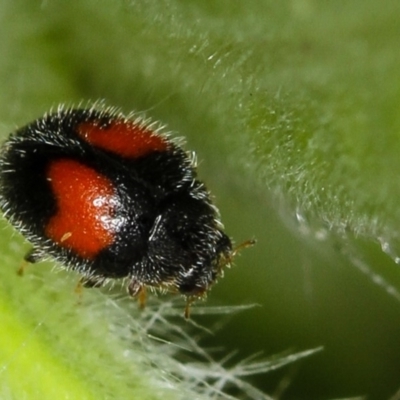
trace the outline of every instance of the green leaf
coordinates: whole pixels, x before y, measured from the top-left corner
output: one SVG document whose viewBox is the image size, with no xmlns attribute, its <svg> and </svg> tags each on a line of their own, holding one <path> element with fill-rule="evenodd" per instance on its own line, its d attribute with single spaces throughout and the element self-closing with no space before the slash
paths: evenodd
<svg viewBox="0 0 400 400">
<path fill-rule="evenodd" d="M 187 138 L 189 148 L 199 153 L 201 175 L 216 195 L 229 231 L 240 240 L 256 234 L 260 244 L 242 257 L 253 269 L 236 269 L 228 274 L 224 296 L 252 293 L 265 301 L 270 270 L 264 265 L 295 265 L 304 248 L 281 225 L 287 224 L 315 247 L 320 248 L 319 239 L 326 242 L 319 256 L 306 255 L 315 265 L 325 265 L 321 258 L 357 266 L 393 294 L 399 274 L 373 243 L 379 243 L 392 259 L 399 263 L 398 227 L 400 223 L 399 195 L 400 145 L 400 76 L 398 43 L 400 3 L 393 0 L 316 2 L 312 0 L 270 1 L 194 1 L 190 0 L 130 1 L 95 0 L 75 1 L 5 1 L 0 4 L 0 105 L 1 133 L 3 138 L 17 126 L 27 123 L 59 103 L 74 104 L 100 99 L 125 111 L 142 110 L 151 118 L 165 122 L 172 131 Z M 20 248 L 21 239 L 4 230 L 1 236 L 2 253 L 0 308 L 0 370 L 2 398 L 131 398 L 158 398 L 165 395 L 165 388 L 149 386 L 154 371 L 134 362 L 136 356 L 124 356 L 131 349 L 124 341 L 125 336 L 113 332 L 115 319 L 127 317 L 125 313 L 113 315 L 114 301 L 105 312 L 100 305 L 107 301 L 107 292 L 85 294 L 84 306 L 76 307 L 71 291 L 71 274 L 52 274 L 47 267 L 35 267 L 21 280 L 14 273 L 23 254 Z M 253 328 L 245 332 L 248 343 L 261 322 L 252 320 Z M 283 217 L 279 221 L 270 209 L 272 201 Z M 335 254 L 328 239 L 333 237 L 340 252 Z M 173 388 L 171 398 L 187 392 Z"/>
</svg>

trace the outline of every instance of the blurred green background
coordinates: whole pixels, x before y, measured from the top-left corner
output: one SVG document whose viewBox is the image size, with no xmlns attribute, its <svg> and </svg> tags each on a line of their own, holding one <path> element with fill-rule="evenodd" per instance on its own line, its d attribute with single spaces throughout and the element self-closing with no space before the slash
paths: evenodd
<svg viewBox="0 0 400 400">
<path fill-rule="evenodd" d="M 400 275 L 399 270 L 400 182 L 396 175 L 400 168 L 400 2 L 393 0 L 357 0 L 211 1 L 177 0 L 145 1 L 54 1 L 2 0 L 0 7 L 0 132 L 3 139 L 14 129 L 38 117 L 53 106 L 103 98 L 106 104 L 120 107 L 125 112 L 136 110 L 164 123 L 178 136 L 186 136 L 188 149 L 196 151 L 200 161 L 199 174 L 214 195 L 228 233 L 238 242 L 255 237 L 258 245 L 243 252 L 234 266 L 209 294 L 208 305 L 256 304 L 260 305 L 231 318 L 197 318 L 206 326 L 218 326 L 213 337 L 204 338 L 204 346 L 223 348 L 217 354 L 221 357 L 237 349 L 233 362 L 261 351 L 261 357 L 323 346 L 325 350 L 281 370 L 248 379 L 259 388 L 282 399 L 328 399 L 361 396 L 370 399 L 389 399 L 400 387 Z M 2 264 L 0 269 L 2 297 L 18 318 L 29 313 L 33 328 L 41 319 L 50 299 L 60 301 L 70 295 L 71 287 L 59 285 L 66 275 L 35 270 L 30 273 L 45 280 L 54 290 L 30 292 L 12 274 L 22 255 L 21 238 L 3 229 L 0 237 Z M 55 322 L 51 330 L 62 337 L 64 326 Z M 0 352 L 0 366 L 11 358 Z M 32 371 L 28 359 L 24 375 Z M 120 398 L 114 393 L 103 398 Z"/>
</svg>

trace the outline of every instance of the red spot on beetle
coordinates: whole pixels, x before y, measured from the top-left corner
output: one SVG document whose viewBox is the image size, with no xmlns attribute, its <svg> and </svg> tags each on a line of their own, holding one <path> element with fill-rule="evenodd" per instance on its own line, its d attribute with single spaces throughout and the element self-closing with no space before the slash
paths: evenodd
<svg viewBox="0 0 400 400">
<path fill-rule="evenodd" d="M 65 158 L 51 161 L 47 173 L 47 178 L 50 184 L 57 203 L 57 213 L 50 218 L 45 230 L 48 237 L 61 246 L 72 250 L 78 255 L 84 258 L 93 259 L 100 251 L 113 243 L 116 222 L 113 217 L 114 210 L 116 203 L 113 185 L 110 180 L 103 176 L 93 169 L 74 160 Z"/>
<path fill-rule="evenodd" d="M 165 138 L 131 121 L 115 120 L 110 122 L 106 125 L 102 125 L 96 121 L 89 121 L 80 123 L 77 128 L 78 134 L 86 141 L 95 146 L 127 158 L 134 158 L 141 157 L 154 152 L 162 152 L 168 149 L 167 142 Z"/>
</svg>

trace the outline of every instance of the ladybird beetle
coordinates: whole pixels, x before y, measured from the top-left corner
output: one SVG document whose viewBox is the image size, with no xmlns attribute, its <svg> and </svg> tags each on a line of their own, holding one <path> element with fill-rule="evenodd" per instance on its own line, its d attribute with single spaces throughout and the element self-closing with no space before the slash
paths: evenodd
<svg viewBox="0 0 400 400">
<path fill-rule="evenodd" d="M 0 206 L 6 217 L 34 246 L 24 259 L 32 264 L 47 258 L 54 259 L 66 268 L 78 271 L 85 286 L 101 286 L 113 279 L 124 278 L 128 280 L 128 291 L 132 297 L 139 295 L 144 303 L 144 291 L 146 287 L 162 289 L 183 294 L 188 299 L 186 316 L 192 300 L 205 294 L 234 255 L 230 238 L 224 233 L 217 208 L 212 204 L 209 194 L 204 185 L 197 177 L 193 153 L 184 152 L 177 139 L 171 139 L 159 126 L 131 115 L 127 117 L 114 109 L 106 108 L 99 109 L 94 106 L 86 109 L 58 107 L 57 111 L 49 113 L 13 133 L 2 146 L 0 160 Z"/>
</svg>

